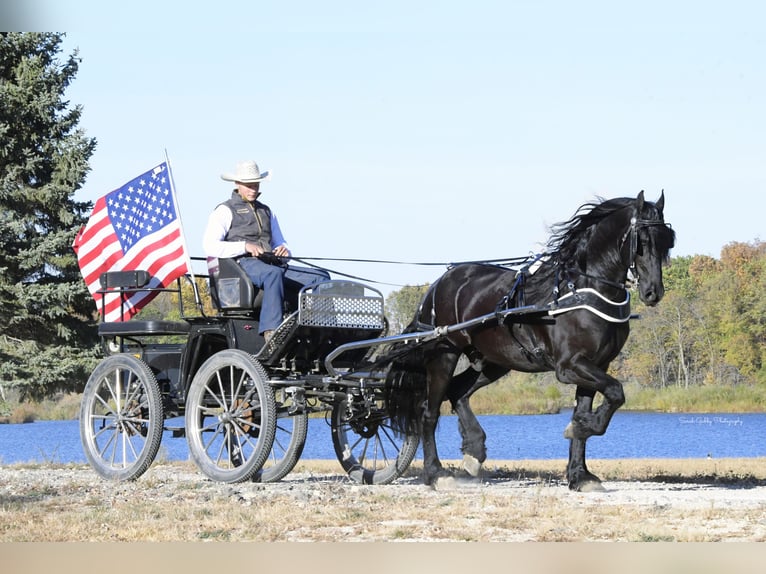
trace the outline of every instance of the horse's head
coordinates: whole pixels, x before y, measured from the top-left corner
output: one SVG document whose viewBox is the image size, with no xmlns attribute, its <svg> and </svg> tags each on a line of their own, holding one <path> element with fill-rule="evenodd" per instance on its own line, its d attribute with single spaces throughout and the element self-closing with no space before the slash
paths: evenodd
<svg viewBox="0 0 766 574">
<path fill-rule="evenodd" d="M 646 305 L 653 306 L 660 302 L 664 295 L 662 268 L 669 258 L 670 249 L 674 246 L 675 238 L 675 232 L 665 223 L 663 214 L 664 204 L 664 191 L 658 201 L 654 203 L 645 200 L 643 190 L 636 199 L 629 229 L 627 233 L 624 249 L 629 249 L 629 264 L 631 271 L 638 280 L 639 296 Z"/>
<path fill-rule="evenodd" d="M 579 208 L 573 217 L 552 227 L 553 233 L 548 245 L 550 259 L 560 263 L 567 274 L 575 272 L 592 283 L 622 287 L 630 270 L 639 281 L 639 294 L 642 301 L 648 305 L 656 305 L 664 295 L 662 267 L 667 260 L 675 239 L 674 231 L 663 221 L 664 192 L 656 203 L 645 201 L 642 190 L 635 199 L 622 197 L 584 205 Z"/>
</svg>

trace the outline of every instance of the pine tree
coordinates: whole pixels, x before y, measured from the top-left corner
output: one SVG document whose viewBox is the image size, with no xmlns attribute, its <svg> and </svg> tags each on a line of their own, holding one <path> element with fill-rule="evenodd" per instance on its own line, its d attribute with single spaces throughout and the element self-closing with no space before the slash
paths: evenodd
<svg viewBox="0 0 766 574">
<path fill-rule="evenodd" d="M 0 386 L 18 387 L 24 396 L 43 397 L 59 391 L 81 390 L 98 354 L 95 309 L 83 281 L 71 246 L 77 231 L 86 221 L 92 206 L 89 202 L 76 202 L 73 197 L 85 180 L 96 141 L 78 127 L 82 111 L 80 106 L 71 107 L 63 95 L 78 71 L 79 59 L 76 51 L 62 61 L 59 57 L 63 35 L 54 33 L 1 33 L 0 38 L 0 330 Z"/>
</svg>

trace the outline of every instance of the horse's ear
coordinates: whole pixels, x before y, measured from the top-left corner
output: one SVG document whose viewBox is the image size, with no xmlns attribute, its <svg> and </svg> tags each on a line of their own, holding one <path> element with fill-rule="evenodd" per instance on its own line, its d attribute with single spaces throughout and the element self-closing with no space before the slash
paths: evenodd
<svg viewBox="0 0 766 574">
<path fill-rule="evenodd" d="M 660 197 L 655 204 L 656 207 L 662 216 L 664 209 L 664 204 L 665 200 L 664 195 L 664 188 L 661 192 L 661 196 Z"/>
<path fill-rule="evenodd" d="M 644 190 L 641 190 L 638 195 L 636 199 L 636 211 L 637 213 L 641 213 L 643 209 L 644 203 Z"/>
</svg>

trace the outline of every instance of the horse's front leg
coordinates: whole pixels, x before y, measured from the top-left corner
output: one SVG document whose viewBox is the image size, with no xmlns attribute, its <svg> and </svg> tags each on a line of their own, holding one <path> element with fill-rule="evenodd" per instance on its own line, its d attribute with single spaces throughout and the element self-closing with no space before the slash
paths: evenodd
<svg viewBox="0 0 766 574">
<path fill-rule="evenodd" d="M 606 367 L 597 366 L 581 356 L 570 361 L 557 365 L 556 371 L 557 379 L 563 383 L 577 385 L 579 393 L 585 396 L 590 395 L 590 400 L 584 402 L 576 407 L 570 424 L 565 432 L 565 436 L 586 439 L 591 436 L 604 434 L 615 411 L 626 402 L 621 382 L 606 373 Z M 591 411 L 592 399 L 595 392 L 600 392 L 604 398 L 603 402 L 595 411 Z"/>
<path fill-rule="evenodd" d="M 625 401 L 624 392 L 620 382 L 606 373 L 606 367 L 597 366 L 581 356 L 558 365 L 556 371 L 558 379 L 562 382 L 577 385 L 577 402 L 572 416 L 572 420 L 565 430 L 564 437 L 571 439 L 567 475 L 570 488 L 574 490 L 600 490 L 600 480 L 588 471 L 585 461 L 586 440 L 592 435 L 604 435 L 614 413 Z M 599 391 L 604 397 L 602 404 L 593 412 L 592 407 L 593 397 Z"/>
<path fill-rule="evenodd" d="M 586 439 L 572 436 L 572 424 L 570 423 L 564 433 L 565 437 L 570 439 L 569 456 L 566 475 L 570 489 L 583 492 L 602 491 L 601 480 L 588 470 L 585 459 Z M 573 419 L 576 413 L 589 412 L 591 411 L 594 394 L 579 388 L 576 393 L 576 405 L 573 414 Z"/>
</svg>

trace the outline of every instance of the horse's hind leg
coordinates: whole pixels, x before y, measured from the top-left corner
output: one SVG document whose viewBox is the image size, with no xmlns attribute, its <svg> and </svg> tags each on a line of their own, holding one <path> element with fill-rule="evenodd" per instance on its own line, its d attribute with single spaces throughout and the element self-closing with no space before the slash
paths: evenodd
<svg viewBox="0 0 766 574">
<path fill-rule="evenodd" d="M 481 471 L 483 463 L 486 459 L 486 434 L 477 419 L 470 406 L 467 397 L 457 402 L 454 407 L 455 412 L 458 416 L 459 429 L 462 439 L 461 451 L 463 454 L 463 467 L 472 477 L 478 477 Z"/>
<path fill-rule="evenodd" d="M 444 400 L 454 367 L 457 362 L 458 354 L 442 350 L 432 355 L 427 361 L 426 367 L 428 379 L 428 395 L 422 419 L 422 444 L 424 463 L 424 482 L 429 485 L 437 486 L 436 482 L 441 478 L 451 477 L 451 473 L 443 468 L 439 459 L 435 438 L 435 432 L 439 417 L 441 404 Z"/>
<path fill-rule="evenodd" d="M 471 367 L 453 380 L 448 395 L 454 410 L 458 417 L 459 428 L 462 439 L 463 466 L 470 475 L 475 477 L 480 474 L 483 463 L 486 459 L 486 435 L 470 406 L 469 400 L 475 391 L 493 382 L 506 373 L 508 369 L 501 369 L 495 366 L 489 366 L 479 373 Z"/>
</svg>

